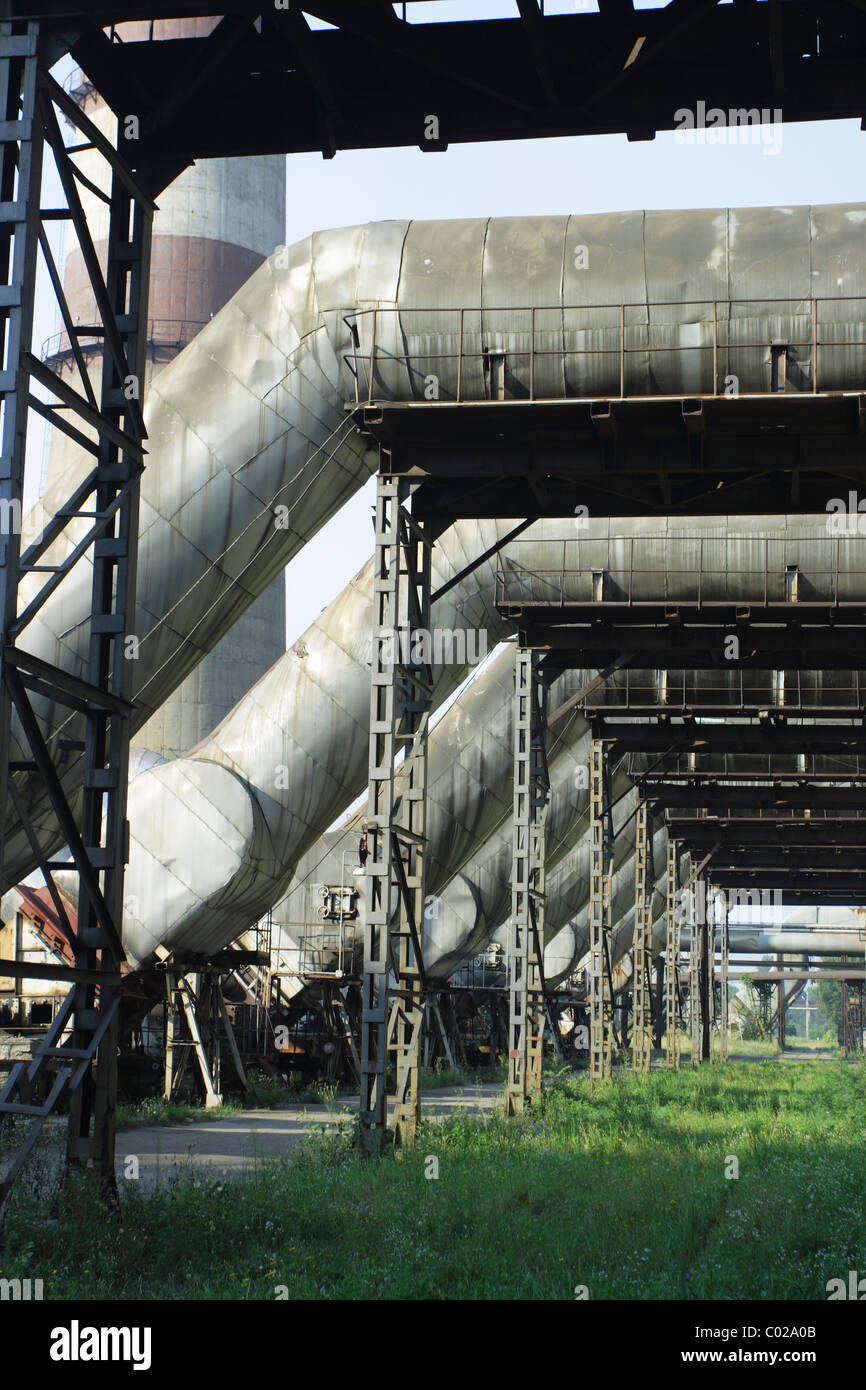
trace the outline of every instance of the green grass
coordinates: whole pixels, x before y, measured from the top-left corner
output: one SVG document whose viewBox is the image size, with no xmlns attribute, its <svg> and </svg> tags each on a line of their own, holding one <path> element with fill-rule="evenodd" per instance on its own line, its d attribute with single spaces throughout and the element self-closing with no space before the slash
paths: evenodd
<svg viewBox="0 0 866 1390">
<path fill-rule="evenodd" d="M 474 1068 L 450 1067 L 440 1057 L 432 1067 L 421 1067 L 420 1074 L 422 1091 L 452 1087 L 469 1086 L 501 1082 L 504 1086 L 507 1070 L 505 1064 Z"/>
<path fill-rule="evenodd" d="M 788 1035 L 786 1042 L 788 1048 L 796 1050 L 828 1051 L 838 1056 L 840 1050 L 835 1032 L 832 1030 L 828 1030 L 818 1037 L 811 1036 L 807 1038 L 803 1035 Z"/>
<path fill-rule="evenodd" d="M 746 1057 L 754 1057 L 769 1058 L 781 1055 L 781 1050 L 775 1038 L 746 1040 L 735 1037 L 730 1037 L 728 1045 L 729 1058 Z"/>
<path fill-rule="evenodd" d="M 202 1104 L 190 1104 L 179 1102 L 167 1102 L 159 1097 L 152 1097 L 133 1105 L 118 1104 L 116 1115 L 116 1127 L 118 1131 L 124 1131 L 145 1125 L 159 1125 L 164 1126 L 183 1123 L 189 1120 L 213 1122 L 242 1112 L 242 1105 L 230 1102 L 208 1110 Z"/>
<path fill-rule="evenodd" d="M 154 1194 L 124 1182 L 121 1216 L 107 1217 L 90 1180 L 65 1193 L 51 1224 L 24 1185 L 0 1237 L 0 1276 L 44 1277 L 46 1298 L 271 1299 L 282 1284 L 292 1299 L 573 1299 L 576 1285 L 587 1285 L 590 1299 L 826 1299 L 826 1280 L 866 1271 L 866 1066 L 772 1060 L 614 1078 L 589 1093 L 585 1078 L 562 1076 L 549 1086 L 542 1105 L 519 1120 L 458 1118 L 423 1125 L 417 1148 L 365 1161 L 351 1148 L 351 1134 L 314 1140 L 291 1161 L 264 1163 L 245 1181 L 186 1175 Z M 726 1178 L 730 1155 L 739 1161 L 739 1178 Z M 436 1157 L 439 1179 L 425 1177 Z"/>
</svg>

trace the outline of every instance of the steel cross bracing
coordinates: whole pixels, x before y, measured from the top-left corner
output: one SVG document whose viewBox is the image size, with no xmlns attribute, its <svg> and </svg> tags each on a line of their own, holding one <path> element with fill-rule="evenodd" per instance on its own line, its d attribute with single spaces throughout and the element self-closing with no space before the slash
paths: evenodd
<svg viewBox="0 0 866 1390">
<path fill-rule="evenodd" d="M 651 864 L 651 838 L 648 834 L 649 811 L 645 799 L 640 796 L 636 812 L 634 860 L 635 872 L 635 902 L 633 964 L 632 1065 L 634 1073 L 649 1073 L 651 1066 L 652 1042 L 652 1001 L 650 976 L 652 963 L 652 903 L 654 879 Z"/>
<path fill-rule="evenodd" d="M 383 1144 L 387 1122 L 388 1055 L 394 1053 L 396 1087 L 393 1120 L 395 1141 L 413 1143 L 420 1114 L 419 1072 L 425 984 L 422 938 L 425 903 L 427 745 L 433 681 L 430 665 L 417 657 L 429 654 L 429 642 L 418 645 L 415 634 L 430 632 L 432 537 L 409 508 L 409 483 L 380 474 L 377 482 L 368 810 L 365 825 L 368 843 L 362 984 L 360 1124 L 362 1148 L 377 1153 Z M 394 786 L 397 754 L 405 754 L 400 774 L 403 784 L 398 806 Z"/>
<path fill-rule="evenodd" d="M 509 1020 L 508 1073 L 506 1092 L 506 1114 L 516 1114 L 542 1092 L 542 1052 L 545 1016 L 545 994 L 543 970 L 543 943 L 545 875 L 545 825 L 550 787 L 545 748 L 547 701 L 547 686 L 539 671 L 540 655 L 518 646 L 515 655 L 513 853 L 512 882 L 512 908 L 508 937 Z"/>
<path fill-rule="evenodd" d="M 679 1070 L 681 1061 L 680 1010 L 680 971 L 682 912 L 678 889 L 679 869 L 679 856 L 677 843 L 668 834 L 667 846 L 665 967 L 664 978 L 664 1030 L 665 1064 L 667 1070 Z"/>
<path fill-rule="evenodd" d="M 180 1097 L 188 1063 L 195 1057 L 203 1090 L 206 1108 L 215 1108 L 222 1104 L 222 1041 L 224 1036 L 238 1081 L 245 1092 L 248 1088 L 244 1068 L 222 990 L 223 967 L 206 966 L 190 972 L 189 963 L 170 958 L 166 962 L 165 1023 L 164 1099 L 170 1103 Z"/>
<path fill-rule="evenodd" d="M 14 1067 L 0 1094 L 0 1112 L 31 1115 L 35 1122 L 0 1186 L 4 1200 L 46 1117 L 62 1098 L 69 1098 L 68 1162 L 95 1162 L 109 1184 L 114 1181 L 114 1119 L 124 867 L 128 852 L 126 801 L 133 662 L 126 659 L 125 637 L 133 630 L 139 487 L 145 434 L 142 414 L 152 203 L 139 189 L 132 168 L 54 82 L 48 70 L 60 53 L 35 25 L 0 25 L 0 99 L 3 105 L 0 223 L 2 278 L 0 310 L 7 328 L 0 386 L 3 398 L 2 489 L 4 519 L 14 518 L 3 539 L 2 589 L 3 631 L 0 701 L 0 793 L 12 803 L 29 839 L 75 957 L 61 1031 L 47 1036 L 29 1067 Z M 77 442 L 93 459 L 92 471 L 23 554 L 19 548 L 29 407 Z M 33 657 L 17 645 L 31 620 L 84 556 L 92 560 L 90 639 L 86 676 L 74 675 Z M 47 233 L 48 222 L 66 219 L 75 234 L 90 282 L 103 344 L 101 381 L 93 383 L 81 354 Z M 110 171 L 108 246 L 103 273 L 78 192 L 79 172 L 63 141 L 56 108 L 76 127 L 85 145 L 101 153 Z M 79 371 L 79 389 L 57 376 L 31 352 L 38 246 L 42 254 Z M 26 809 L 29 782 L 47 796 L 71 857 L 60 863 L 48 860 Z M 72 737 L 46 742 L 30 693 L 47 697 L 69 708 Z M 41 208 L 41 174 L 45 149 L 52 153 L 66 208 Z M 53 875 L 56 868 L 76 872 L 79 880 L 77 929 L 73 928 Z M 62 782 L 71 754 L 84 762 L 81 806 L 69 802 Z M 54 1076 L 47 1101 L 33 1104 L 33 1088 L 46 1071 Z M 22 580 L 34 574 L 47 577 L 23 596 Z M 35 396 L 34 384 L 57 400 Z"/>
<path fill-rule="evenodd" d="M 613 867 L 613 845 L 609 767 L 606 747 L 603 741 L 592 737 L 590 754 L 590 934 L 589 967 L 590 1039 L 590 1083 L 612 1075 L 614 1019 L 609 957 L 610 902 Z"/>
</svg>

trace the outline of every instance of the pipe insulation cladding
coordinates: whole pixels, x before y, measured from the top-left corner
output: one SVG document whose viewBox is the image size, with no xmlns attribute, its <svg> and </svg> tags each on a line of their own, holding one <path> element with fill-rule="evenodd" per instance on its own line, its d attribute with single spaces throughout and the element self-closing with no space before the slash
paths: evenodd
<svg viewBox="0 0 866 1390">
<path fill-rule="evenodd" d="M 370 563 L 292 648 L 191 755 L 143 772 L 130 786 L 132 849 L 127 881 L 125 940 L 132 957 L 143 961 L 157 945 L 217 951 L 274 906 L 274 951 L 296 954 L 297 924 L 310 921 L 311 884 L 341 884 L 348 853 L 356 848 L 366 814 L 360 810 L 337 832 L 325 833 L 343 808 L 363 790 L 367 771 L 373 575 Z M 427 921 L 430 973 L 439 977 L 489 936 L 508 911 L 512 793 L 513 649 L 507 648 L 484 666 L 431 733 L 428 752 L 427 892 L 442 895 L 441 912 Z M 560 927 L 585 899 L 589 848 L 579 834 L 586 815 L 588 777 L 580 787 L 577 769 L 589 765 L 589 734 L 584 716 L 577 711 L 553 728 L 547 752 L 555 789 L 548 825 L 550 928 Z M 652 548 L 668 600 L 682 600 L 690 591 L 695 519 L 679 518 L 658 522 L 593 521 L 574 543 L 583 570 L 583 550 L 606 569 L 643 541 Z M 733 594 L 747 604 L 763 591 L 764 577 L 753 567 L 754 527 L 764 519 L 715 518 L 703 541 L 717 550 L 717 566 L 703 578 L 705 602 Z M 509 628 L 495 608 L 495 563 L 486 559 L 433 607 L 436 627 L 480 627 L 491 650 Z M 771 520 L 783 567 L 792 559 L 823 568 L 838 551 L 837 540 L 826 533 L 826 518 L 784 517 Z M 511 521 L 457 523 L 434 549 L 435 587 L 509 532 Z M 517 543 L 525 568 L 544 564 L 552 541 L 578 522 L 536 521 Z M 741 696 L 739 671 L 714 671 L 690 676 L 690 695 L 697 703 L 710 692 L 735 709 Z M 839 674 L 801 673 L 800 695 L 817 706 L 836 697 Z M 592 673 L 579 670 L 564 673 L 550 688 L 551 709 L 582 689 Z M 780 694 L 771 672 L 748 672 L 753 698 L 772 705 Z M 455 686 L 467 667 L 460 665 L 437 672 L 436 697 Z M 632 827 L 628 824 L 617 842 L 617 861 L 630 853 Z M 616 795 L 628 793 L 632 780 L 620 769 L 613 780 Z M 658 680 L 653 672 L 630 672 L 630 679 L 647 688 Z M 394 790 L 400 796 L 404 777 L 398 769 Z M 866 597 L 866 572 L 859 579 L 859 594 Z"/>
<path fill-rule="evenodd" d="M 800 340 L 804 302 L 820 297 L 840 343 L 822 368 L 822 389 L 855 390 L 862 382 L 858 296 L 866 295 L 862 242 L 866 205 L 434 222 L 391 222 L 319 233 L 271 257 L 155 382 L 146 411 L 150 454 L 142 485 L 135 684 L 136 728 L 158 707 L 284 565 L 370 475 L 376 460 L 345 419 L 377 315 L 377 395 L 421 400 L 433 361 L 441 363 L 441 390 L 451 390 L 458 319 L 462 311 L 468 392 L 475 372 L 481 395 L 484 351 L 507 351 L 518 375 L 528 339 L 524 304 L 545 310 L 535 328 L 539 395 L 618 394 L 607 356 L 612 308 L 631 305 L 630 392 L 696 391 L 711 327 L 707 304 L 724 301 L 742 391 L 767 389 L 767 344 L 780 338 Z M 83 676 L 88 644 L 90 568 L 82 562 L 28 628 L 27 650 Z M 42 698 L 36 710 L 50 743 L 80 735 L 79 720 Z M 20 825 L 10 825 L 4 880 L 12 884 L 35 865 Z M 28 785 L 21 788 L 43 846 L 57 848 L 60 839 L 43 796 Z M 68 795 L 80 785 L 81 757 L 71 753 L 62 777 Z M 249 806 L 237 806 L 241 837 L 249 832 Z M 667 355 L 648 350 L 663 345 L 696 349 Z M 806 347 L 797 360 L 804 376 L 811 370 Z M 576 374 L 575 343 L 586 347 Z M 196 776 L 225 780 L 204 766 Z M 218 890 L 202 900 L 219 903 Z"/>
</svg>

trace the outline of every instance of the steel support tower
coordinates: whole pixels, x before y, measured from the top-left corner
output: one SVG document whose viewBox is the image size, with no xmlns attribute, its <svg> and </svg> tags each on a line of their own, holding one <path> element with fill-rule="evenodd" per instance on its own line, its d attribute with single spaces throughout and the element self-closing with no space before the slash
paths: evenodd
<svg viewBox="0 0 866 1390">
<path fill-rule="evenodd" d="M 506 1114 L 517 1114 L 542 1091 L 542 1054 L 545 1014 L 545 993 L 543 967 L 544 892 L 545 888 L 545 826 L 550 784 L 545 750 L 547 687 L 539 672 L 539 654 L 518 646 L 515 655 L 514 773 L 512 908 L 508 934 L 509 1039 Z"/>
<path fill-rule="evenodd" d="M 610 971 L 609 946 L 611 881 L 613 870 L 613 845 L 609 767 L 606 747 L 603 741 L 594 737 L 591 742 L 590 761 L 590 893 L 589 915 L 590 937 L 588 992 L 590 1008 L 590 1083 L 611 1077 L 614 1033 L 613 1002 Z"/>
<path fill-rule="evenodd" d="M 393 1116 L 395 1141 L 413 1143 L 420 1113 L 419 1065 L 426 982 L 424 973 L 422 936 L 425 905 L 426 793 L 428 735 L 433 683 L 429 657 L 432 533 L 411 511 L 409 482 L 380 474 L 377 482 L 374 587 L 374 619 L 371 676 L 369 783 L 366 831 L 368 841 L 361 1025 L 361 1143 L 366 1152 L 380 1152 L 386 1132 L 388 1057 L 393 1054 L 396 1091 Z M 403 754 L 399 804 L 394 793 L 397 754 Z"/>
<path fill-rule="evenodd" d="M 689 944 L 688 969 L 689 973 L 689 1036 L 692 1068 L 700 1065 L 702 1053 L 702 1004 L 700 983 L 701 979 L 703 935 L 699 921 L 701 913 L 697 893 L 692 889 L 688 900 Z"/>
<path fill-rule="evenodd" d="M 718 1038 L 718 1060 L 728 1061 L 730 1017 L 728 996 L 730 935 L 729 930 L 729 908 L 726 895 L 721 896 L 721 919 L 719 924 L 720 976 L 720 1008 Z"/>
<path fill-rule="evenodd" d="M 134 626 L 139 481 L 143 466 L 145 433 L 142 414 L 149 263 L 153 202 L 141 188 L 125 153 L 111 146 L 54 80 L 48 71 L 61 52 L 36 23 L 0 25 L 0 99 L 3 105 L 0 210 L 0 308 L 6 332 L 2 373 L 2 453 L 3 563 L 0 569 L 4 633 L 0 695 L 0 803 L 13 807 L 28 837 L 75 958 L 75 967 L 59 974 L 71 989 L 32 1063 L 15 1065 L 0 1093 L 0 1112 L 31 1117 L 34 1123 L 6 1172 L 0 1195 L 4 1199 L 46 1120 L 62 1099 L 69 1099 L 68 1162 L 93 1162 L 111 1184 L 114 1171 L 114 1120 L 124 867 L 128 852 L 126 803 L 133 667 L 125 643 Z M 93 460 L 89 473 L 32 544 L 21 550 L 24 474 L 30 409 L 70 436 Z M 85 556 L 92 565 L 89 653 L 84 675 L 70 673 L 28 654 L 19 644 L 35 614 Z M 79 371 L 78 389 L 42 363 L 31 352 L 37 260 L 40 250 Z M 98 311 L 98 325 L 73 324 L 46 229 L 57 220 L 65 220 L 78 240 Z M 110 171 L 107 265 L 102 271 L 81 201 L 75 151 L 98 150 Z M 40 796 L 48 801 L 70 858 L 51 860 L 28 808 Z M 43 696 L 69 709 L 64 738 L 46 739 L 37 709 Z M 76 873 L 79 882 L 77 928 L 73 928 L 53 875 L 59 869 Z M 102 382 L 94 388 L 77 341 L 81 335 L 103 339 Z M 53 160 L 66 206 L 42 207 L 42 171 L 46 150 Z M 79 801 L 67 792 L 66 773 L 72 763 L 83 769 L 83 792 Z M 62 138 L 58 110 L 77 129 L 80 143 L 69 151 Z M 35 1100 L 37 1082 L 50 1075 L 47 1100 Z"/>
<path fill-rule="evenodd" d="M 665 1062 L 666 1070 L 679 1070 L 681 1062 L 680 989 L 680 975 L 682 912 L 678 886 L 679 868 L 679 856 L 676 841 L 668 834 L 667 841 L 665 968 L 664 1022 Z"/>
<path fill-rule="evenodd" d="M 636 814 L 634 859 L 635 873 L 635 904 L 633 954 L 632 1068 L 634 1073 L 649 1073 L 651 1068 L 652 1040 L 652 995 L 651 982 L 654 873 L 652 872 L 651 837 L 647 804 L 644 797 L 639 796 Z"/>
</svg>

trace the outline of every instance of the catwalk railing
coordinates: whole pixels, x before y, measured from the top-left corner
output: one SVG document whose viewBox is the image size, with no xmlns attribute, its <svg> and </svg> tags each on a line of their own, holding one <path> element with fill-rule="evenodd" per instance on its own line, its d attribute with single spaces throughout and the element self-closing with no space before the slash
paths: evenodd
<svg viewBox="0 0 866 1390">
<path fill-rule="evenodd" d="M 510 307 L 381 307 L 357 311 L 346 317 L 355 348 L 344 358 L 355 378 L 355 403 L 394 398 L 413 399 L 473 404 L 485 401 L 579 399 L 680 396 L 707 397 L 777 394 L 831 394 L 841 389 L 857 389 L 854 376 L 840 354 L 866 350 L 866 297 L 840 296 L 810 299 L 736 299 Z"/>
</svg>

